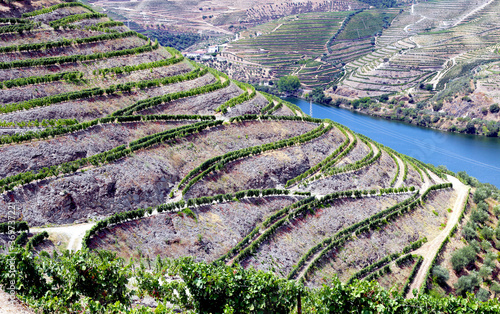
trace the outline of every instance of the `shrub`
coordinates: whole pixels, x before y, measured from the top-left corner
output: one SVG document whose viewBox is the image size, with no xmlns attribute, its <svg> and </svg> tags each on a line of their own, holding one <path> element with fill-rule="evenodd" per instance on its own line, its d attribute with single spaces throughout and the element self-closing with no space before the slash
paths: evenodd
<svg viewBox="0 0 500 314">
<path fill-rule="evenodd" d="M 494 230 L 490 227 L 486 226 L 488 227 L 484 227 L 481 231 L 481 235 L 484 236 L 482 237 L 488 240 L 492 240 L 494 234 Z"/>
<path fill-rule="evenodd" d="M 456 293 L 459 295 L 465 295 L 466 292 L 473 292 L 474 289 L 480 285 L 482 281 L 480 277 L 477 272 L 473 271 L 472 271 L 470 275 L 460 277 L 455 285 Z"/>
<path fill-rule="evenodd" d="M 478 208 L 478 209 L 473 210 L 471 214 L 471 220 L 477 223 L 484 223 L 489 217 L 488 213 Z"/>
<path fill-rule="evenodd" d="M 437 282 L 441 283 L 445 283 L 449 278 L 449 273 L 447 269 L 439 265 L 434 267 L 433 266 L 432 273 L 433 277 L 436 278 Z"/>
<path fill-rule="evenodd" d="M 462 232 L 462 234 L 465 239 L 469 241 L 476 239 L 478 236 L 477 232 L 476 231 L 476 227 L 474 223 L 470 221 L 463 227 Z"/>
<path fill-rule="evenodd" d="M 474 194 L 474 195 L 473 199 L 476 204 L 478 204 L 482 201 L 483 201 L 491 195 L 491 189 L 485 186 L 479 186 Z"/>
<path fill-rule="evenodd" d="M 499 218 L 500 214 L 500 205 L 495 206 L 493 208 L 493 212 L 496 217 Z"/>
<path fill-rule="evenodd" d="M 483 265 L 480 269 L 478 274 L 485 280 L 491 276 L 493 271 L 493 269 L 491 267 Z"/>
<path fill-rule="evenodd" d="M 476 294 L 476 298 L 481 301 L 484 302 L 485 302 L 489 299 L 491 294 L 490 293 L 489 291 L 483 288 L 480 288 Z"/>
<path fill-rule="evenodd" d="M 500 293 L 500 284 L 496 282 L 493 282 L 493 283 L 490 288 L 493 293 L 494 291 L 494 295 L 496 299 L 498 293 Z"/>
<path fill-rule="evenodd" d="M 443 106 L 443 102 L 441 101 L 439 101 L 433 104 L 433 109 L 436 113 L 437 112 L 441 110 Z"/>
<path fill-rule="evenodd" d="M 182 211 L 182 212 L 187 215 L 186 216 L 196 221 L 197 221 L 197 217 L 194 213 L 190 208 L 184 208 Z"/>
<path fill-rule="evenodd" d="M 492 113 L 496 113 L 500 112 L 500 106 L 497 104 L 492 104 L 489 108 L 490 112 Z"/>
<path fill-rule="evenodd" d="M 468 265 L 472 263 L 476 260 L 476 252 L 472 246 L 466 246 L 466 247 L 456 250 L 452 255 L 451 261 L 453 269 L 457 272 L 458 272 Z"/>
</svg>

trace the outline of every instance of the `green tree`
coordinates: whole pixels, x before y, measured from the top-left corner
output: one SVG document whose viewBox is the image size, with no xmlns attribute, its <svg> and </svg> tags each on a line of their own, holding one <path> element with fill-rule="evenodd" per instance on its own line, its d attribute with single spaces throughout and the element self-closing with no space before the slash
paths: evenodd
<svg viewBox="0 0 500 314">
<path fill-rule="evenodd" d="M 478 204 L 482 201 L 491 196 L 491 189 L 485 186 L 482 186 L 478 187 L 475 193 L 473 199 L 476 204 Z"/>
<path fill-rule="evenodd" d="M 483 223 L 487 220 L 489 216 L 487 212 L 479 208 L 476 209 L 471 212 L 471 220 L 477 223 L 483 224 L 481 223 Z"/>
<path fill-rule="evenodd" d="M 433 277 L 436 278 L 437 282 L 442 284 L 446 282 L 449 278 L 449 274 L 448 270 L 440 265 L 436 265 L 438 266 L 433 267 L 432 272 Z"/>
<path fill-rule="evenodd" d="M 323 104 L 327 105 L 331 103 L 332 99 L 331 97 L 326 97 L 322 89 L 318 87 L 319 88 L 314 88 L 312 92 L 309 95 L 308 93 L 307 99 L 312 101 L 316 103 Z"/>
<path fill-rule="evenodd" d="M 452 256 L 451 260 L 453 269 L 457 272 L 461 270 L 466 266 L 470 264 L 476 260 L 476 253 L 475 249 L 471 246 L 470 245 L 463 248 L 456 250 L 452 255 Z"/>
<path fill-rule="evenodd" d="M 489 108 L 490 112 L 492 113 L 496 113 L 500 112 L 500 106 L 497 104 L 492 104 Z"/>
<path fill-rule="evenodd" d="M 460 277 L 455 285 L 456 293 L 459 295 L 465 295 L 466 292 L 471 292 L 482 283 L 481 277 L 479 276 L 477 272 L 473 271 L 469 275 Z"/>
<path fill-rule="evenodd" d="M 494 230 L 490 227 L 486 226 L 481 230 L 481 234 L 483 237 L 484 238 L 488 240 L 492 240 L 494 234 Z"/>
<path fill-rule="evenodd" d="M 476 231 L 476 224 L 470 221 L 463 227 L 462 234 L 466 240 L 470 241 L 475 239 L 479 236 L 478 235 Z"/>
<path fill-rule="evenodd" d="M 484 302 L 486 302 L 490 297 L 490 292 L 487 290 L 483 288 L 480 288 L 476 294 L 476 298 L 481 301 Z"/>
<path fill-rule="evenodd" d="M 498 293 L 500 293 L 500 284 L 496 282 L 495 282 L 491 285 L 490 289 L 494 292 L 495 298 L 496 298 Z"/>
<path fill-rule="evenodd" d="M 496 267 L 496 263 L 495 263 L 497 255 L 496 254 L 492 252 L 488 252 L 486 255 L 485 259 L 484 257 L 483 265 L 487 266 L 493 269 Z"/>
<path fill-rule="evenodd" d="M 485 280 L 489 278 L 492 274 L 493 270 L 491 267 L 483 265 L 480 269 L 479 272 L 479 274 L 483 280 Z"/>
<path fill-rule="evenodd" d="M 473 122 L 469 122 L 466 124 L 465 131 L 466 133 L 470 134 L 474 134 L 476 133 L 476 129 L 474 124 Z"/>
<path fill-rule="evenodd" d="M 277 84 L 279 91 L 283 93 L 293 93 L 297 92 L 301 85 L 300 84 L 299 78 L 296 76 L 284 76 L 279 79 L 279 80 Z"/>
<path fill-rule="evenodd" d="M 493 212 L 497 218 L 500 216 L 500 205 L 497 205 L 493 207 Z"/>
<path fill-rule="evenodd" d="M 441 101 L 443 100 L 439 101 L 433 104 L 433 110 L 436 112 L 441 110 L 443 106 L 443 101 Z"/>
</svg>

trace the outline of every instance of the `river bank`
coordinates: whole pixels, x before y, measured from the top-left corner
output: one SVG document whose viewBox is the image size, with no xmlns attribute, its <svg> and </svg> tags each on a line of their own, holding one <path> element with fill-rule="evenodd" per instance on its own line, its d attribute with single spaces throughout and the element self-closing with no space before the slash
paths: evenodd
<svg viewBox="0 0 500 314">
<path fill-rule="evenodd" d="M 299 107 L 308 115 L 312 106 L 312 116 L 316 118 L 327 118 L 345 125 L 352 129 L 400 152 L 435 165 L 443 165 L 454 172 L 463 171 L 477 178 L 482 182 L 488 182 L 500 187 L 500 138 L 487 137 L 465 134 L 446 132 L 434 129 L 417 126 L 405 123 L 372 116 L 338 107 L 329 107 L 313 103 L 311 104 L 303 99 L 295 98 L 283 98 Z"/>
<path fill-rule="evenodd" d="M 471 119 L 471 118 L 452 117 L 443 112 L 435 112 L 431 110 L 421 110 L 414 108 L 406 108 L 399 105 L 391 105 L 383 104 L 379 106 L 376 105 L 368 108 L 355 108 L 350 104 L 341 103 L 337 107 L 366 115 L 405 123 L 417 126 L 425 127 L 446 132 L 464 134 L 469 134 L 487 137 L 500 137 L 500 132 L 497 121 L 490 120 L 490 121 L 478 118 Z"/>
</svg>

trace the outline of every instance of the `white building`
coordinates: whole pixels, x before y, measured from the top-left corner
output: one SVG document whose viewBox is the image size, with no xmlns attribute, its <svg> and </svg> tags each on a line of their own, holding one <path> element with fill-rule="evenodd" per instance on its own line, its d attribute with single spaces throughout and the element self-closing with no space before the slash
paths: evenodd
<svg viewBox="0 0 500 314">
<path fill-rule="evenodd" d="M 209 47 L 207 50 L 207 53 L 215 53 L 219 52 L 219 47 L 217 46 L 211 46 L 213 47 Z"/>
</svg>

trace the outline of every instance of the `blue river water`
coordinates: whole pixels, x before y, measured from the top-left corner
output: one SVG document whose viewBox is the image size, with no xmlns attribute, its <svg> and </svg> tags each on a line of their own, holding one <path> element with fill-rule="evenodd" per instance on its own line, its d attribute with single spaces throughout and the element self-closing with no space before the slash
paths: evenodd
<svg viewBox="0 0 500 314">
<path fill-rule="evenodd" d="M 478 136 L 445 132 L 416 126 L 396 121 L 392 121 L 360 114 L 349 110 L 312 103 L 312 116 L 316 118 L 327 118 L 344 125 L 356 132 L 363 134 L 384 145 L 392 148 L 399 152 L 416 158 L 424 162 L 436 165 L 444 165 L 453 172 L 464 171 L 484 183 L 490 183 L 500 188 L 500 138 L 490 138 Z M 310 103 L 304 100 L 296 98 L 286 98 L 284 99 L 299 106 L 305 113 L 309 114 L 310 108 Z"/>
</svg>

